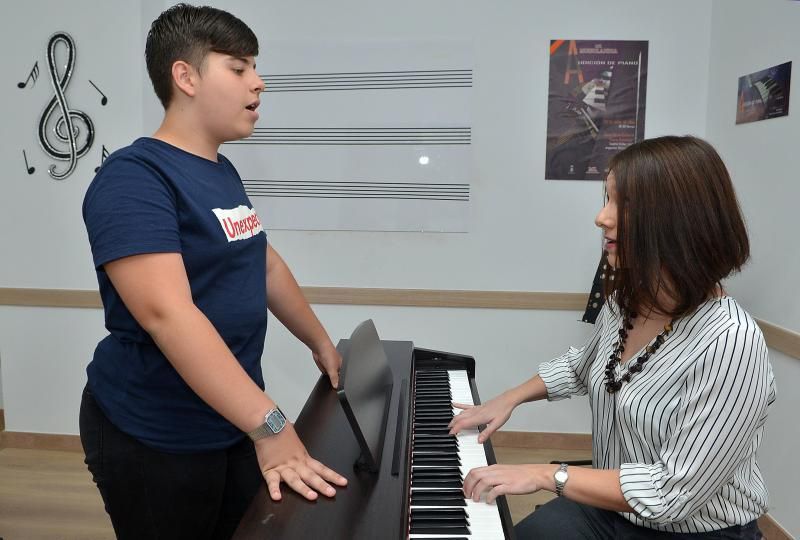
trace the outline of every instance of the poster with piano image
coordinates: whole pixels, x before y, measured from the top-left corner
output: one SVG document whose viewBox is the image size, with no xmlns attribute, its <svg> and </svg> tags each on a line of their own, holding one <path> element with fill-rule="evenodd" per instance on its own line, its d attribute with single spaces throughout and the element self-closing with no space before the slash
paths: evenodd
<svg viewBox="0 0 800 540">
<path fill-rule="evenodd" d="M 558 39 L 550 41 L 550 51 L 546 160 L 544 177 L 549 180 L 601 180 L 605 178 L 607 165 L 612 156 L 629 145 L 644 138 L 648 47 L 648 41 L 612 40 L 572 40 Z"/>
<path fill-rule="evenodd" d="M 787 62 L 738 78 L 738 94 L 736 116 L 736 124 L 746 123 L 785 116 L 789 114 L 789 103 L 791 68 L 792 62 Z"/>
</svg>

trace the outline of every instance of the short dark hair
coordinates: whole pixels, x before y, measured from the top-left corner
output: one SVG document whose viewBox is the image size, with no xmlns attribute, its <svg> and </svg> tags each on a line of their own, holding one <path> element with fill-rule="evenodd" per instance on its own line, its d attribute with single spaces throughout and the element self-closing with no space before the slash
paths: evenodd
<svg viewBox="0 0 800 540">
<path fill-rule="evenodd" d="M 200 70 L 204 60 L 210 51 L 239 57 L 256 56 L 258 52 L 258 40 L 252 30 L 243 22 L 228 12 L 207 6 L 196 6 L 180 3 L 164 11 L 152 24 L 146 40 L 145 56 L 148 73 L 157 96 L 166 110 L 172 98 L 172 65 L 179 60 L 185 61 Z"/>
<path fill-rule="evenodd" d="M 749 257 L 749 242 L 746 228 L 729 173 L 719 155 L 709 143 L 696 137 L 665 136 L 641 141 L 619 152 L 609 161 L 609 170 L 614 173 L 617 195 L 617 272 L 606 277 L 606 297 L 615 296 L 616 302 L 622 309 L 637 313 L 652 309 L 675 318 L 689 314 L 710 297 L 723 279 L 743 266 Z M 666 305 L 658 296 L 662 290 L 670 300 L 671 305 Z"/>
</svg>

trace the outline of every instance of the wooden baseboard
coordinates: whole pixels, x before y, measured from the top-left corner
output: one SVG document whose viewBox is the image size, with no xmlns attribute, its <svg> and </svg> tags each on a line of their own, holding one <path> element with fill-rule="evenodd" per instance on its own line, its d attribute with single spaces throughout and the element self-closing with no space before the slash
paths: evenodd
<svg viewBox="0 0 800 540">
<path fill-rule="evenodd" d="M 758 525 L 763 535 L 765 540 L 794 540 L 794 537 L 774 520 L 769 514 L 765 514 L 758 519 Z"/>
<path fill-rule="evenodd" d="M 502 430 L 495 433 L 491 436 L 492 446 L 516 448 L 541 449 L 578 450 L 584 450 L 591 453 L 592 445 L 592 441 L 591 434 L 575 433 L 522 432 L 514 431 L 504 431 Z"/>
<path fill-rule="evenodd" d="M 0 447 L 5 448 L 13 448 L 39 450 L 52 450 L 84 452 L 78 435 L 66 435 L 2 431 L 0 434 Z"/>
</svg>

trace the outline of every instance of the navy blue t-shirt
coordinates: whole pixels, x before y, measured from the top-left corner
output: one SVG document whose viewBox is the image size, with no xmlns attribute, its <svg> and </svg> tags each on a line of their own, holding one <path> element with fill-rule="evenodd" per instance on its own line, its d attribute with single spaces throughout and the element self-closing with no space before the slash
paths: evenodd
<svg viewBox="0 0 800 540">
<path fill-rule="evenodd" d="M 103 265 L 117 259 L 138 254 L 171 252 L 182 254 L 194 303 L 206 315 L 249 376 L 264 389 L 260 360 L 267 328 L 266 235 L 233 165 L 220 154 L 216 163 L 152 138 L 142 138 L 109 156 L 87 190 L 82 208 L 97 274 L 109 335 L 100 342 L 87 369 L 88 385 L 98 404 L 115 426 L 151 447 L 168 452 L 195 452 L 225 448 L 239 441 L 243 434 L 195 394 L 129 312 L 105 272 Z"/>
</svg>

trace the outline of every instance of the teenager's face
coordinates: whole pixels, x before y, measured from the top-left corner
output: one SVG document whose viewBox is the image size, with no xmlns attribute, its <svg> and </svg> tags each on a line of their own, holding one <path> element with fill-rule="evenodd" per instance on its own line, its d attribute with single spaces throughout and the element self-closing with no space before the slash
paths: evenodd
<svg viewBox="0 0 800 540">
<path fill-rule="evenodd" d="M 617 227 L 617 195 L 615 178 L 612 170 L 607 176 L 606 185 L 607 198 L 604 206 L 595 218 L 595 224 L 603 230 L 604 238 L 604 249 L 607 253 L 608 262 L 614 267 L 616 267 L 617 259 L 617 245 L 616 241 L 618 232 Z"/>
<path fill-rule="evenodd" d="M 260 104 L 259 97 L 264 88 L 264 83 L 258 75 L 254 57 L 235 57 L 219 53 L 210 52 L 205 59 L 199 77 L 196 98 L 204 124 L 212 136 L 222 142 L 240 139 L 251 135 L 259 115 L 256 110 Z"/>
</svg>

